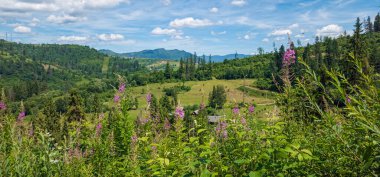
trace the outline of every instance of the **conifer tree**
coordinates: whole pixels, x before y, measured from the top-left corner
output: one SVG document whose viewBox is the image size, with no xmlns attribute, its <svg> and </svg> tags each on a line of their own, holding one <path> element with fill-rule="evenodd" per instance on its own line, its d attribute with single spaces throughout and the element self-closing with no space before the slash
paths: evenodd
<svg viewBox="0 0 380 177">
<path fill-rule="evenodd" d="M 380 32 L 380 13 L 378 13 L 375 18 L 373 28 L 374 28 L 374 32 Z"/>
<path fill-rule="evenodd" d="M 77 91 L 73 90 L 70 93 L 70 97 L 68 110 L 67 114 L 68 120 L 69 122 L 76 121 L 81 121 L 83 118 L 84 120 L 85 114 L 83 108 L 83 103 L 82 99 L 78 93 Z"/>
<path fill-rule="evenodd" d="M 365 27 L 366 33 L 372 33 L 373 31 L 373 25 L 371 21 L 370 16 L 368 16 L 366 22 L 365 20 L 366 24 L 365 22 Z"/>
</svg>

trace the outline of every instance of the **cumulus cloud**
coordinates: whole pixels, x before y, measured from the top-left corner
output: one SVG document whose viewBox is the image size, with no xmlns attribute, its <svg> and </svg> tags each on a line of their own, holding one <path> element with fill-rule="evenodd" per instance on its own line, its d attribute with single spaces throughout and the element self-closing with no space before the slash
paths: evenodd
<svg viewBox="0 0 380 177">
<path fill-rule="evenodd" d="M 214 25 L 214 23 L 207 19 L 195 19 L 192 17 L 189 17 L 181 19 L 176 19 L 173 21 L 171 21 L 169 25 L 172 27 L 178 28 L 183 27 L 193 27 L 191 28 L 200 27 L 209 26 Z"/>
<path fill-rule="evenodd" d="M 299 24 L 297 23 L 291 25 L 287 28 L 292 29 L 299 28 Z"/>
<path fill-rule="evenodd" d="M 166 35 L 171 36 L 172 39 L 180 39 L 178 40 L 184 39 L 188 39 L 191 37 L 187 36 L 184 37 L 182 32 L 175 29 L 165 29 L 158 27 L 154 28 L 151 32 L 151 34 L 158 35 Z"/>
<path fill-rule="evenodd" d="M 317 29 L 316 34 L 316 36 L 322 36 L 337 37 L 341 34 L 342 34 L 344 30 L 343 27 L 340 26 L 335 24 L 332 24 L 325 26 L 320 29 Z"/>
<path fill-rule="evenodd" d="M 14 32 L 21 33 L 30 33 L 31 32 L 31 28 L 24 26 L 20 26 L 22 25 L 18 26 L 14 28 Z"/>
<path fill-rule="evenodd" d="M 279 29 L 281 30 L 276 30 L 271 33 L 270 32 L 270 36 L 279 36 L 283 35 L 292 34 L 292 31 L 289 29 Z"/>
<path fill-rule="evenodd" d="M 85 0 L 82 2 L 84 2 L 86 6 L 96 8 L 108 7 L 112 7 L 120 4 L 121 3 L 130 3 L 130 1 L 128 0 Z"/>
<path fill-rule="evenodd" d="M 223 31 L 219 32 L 211 31 L 211 33 L 210 31 L 211 35 L 215 36 L 219 35 L 222 35 L 227 33 L 227 31 Z"/>
<path fill-rule="evenodd" d="M 81 36 L 60 36 L 58 39 L 58 41 L 69 42 L 77 42 L 86 41 L 87 39 L 87 37 Z"/>
<path fill-rule="evenodd" d="M 84 21 L 88 19 L 85 17 L 78 17 L 65 14 L 64 14 L 60 16 L 53 15 L 49 15 L 51 16 L 47 17 L 47 21 L 53 23 L 61 24 L 77 22 Z"/>
<path fill-rule="evenodd" d="M 231 3 L 231 5 L 238 6 L 243 6 L 247 3 L 246 0 L 232 0 Z"/>
<path fill-rule="evenodd" d="M 220 10 L 218 8 L 214 7 L 210 9 L 210 12 L 215 13 L 216 13 Z"/>
<path fill-rule="evenodd" d="M 29 26 L 35 26 L 41 21 L 37 18 L 33 18 L 29 24 Z"/>
<path fill-rule="evenodd" d="M 1 4 L 0 9 L 14 11 L 55 11 L 59 9 L 59 7 L 52 3 L 40 2 L 28 2 L 9 0 L 5 0 L 1 2 Z"/>
<path fill-rule="evenodd" d="M 111 41 L 120 40 L 124 39 L 124 36 L 120 34 L 101 34 L 97 36 L 99 40 L 106 41 Z"/>
<path fill-rule="evenodd" d="M 250 35 L 246 34 L 246 36 L 245 34 L 243 38 L 246 40 L 249 40 L 251 38 Z"/>
<path fill-rule="evenodd" d="M 265 38 L 261 41 L 264 42 L 269 42 L 269 39 L 267 38 Z"/>
</svg>

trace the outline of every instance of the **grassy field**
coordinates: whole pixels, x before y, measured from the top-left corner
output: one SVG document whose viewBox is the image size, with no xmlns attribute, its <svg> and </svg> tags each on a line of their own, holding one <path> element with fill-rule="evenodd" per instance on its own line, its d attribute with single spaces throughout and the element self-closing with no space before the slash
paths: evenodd
<svg viewBox="0 0 380 177">
<path fill-rule="evenodd" d="M 184 84 L 191 87 L 191 89 L 189 92 L 182 93 L 178 95 L 179 102 L 182 106 L 198 104 L 202 103 L 202 99 L 205 104 L 209 103 L 208 102 L 209 93 L 212 91 L 213 86 L 218 85 L 223 85 L 227 93 L 227 104 L 234 104 L 238 102 L 242 102 L 243 100 L 247 103 L 254 103 L 258 106 L 256 110 L 262 112 L 262 116 L 272 109 L 274 101 L 273 94 L 261 95 L 260 94 L 256 95 L 249 94 L 248 92 L 244 94 L 239 88 L 245 85 L 249 85 L 255 80 L 251 79 L 246 79 L 244 85 L 244 80 L 220 80 L 198 81 L 189 81 Z M 158 98 L 162 97 L 164 93 L 162 89 L 167 88 L 183 83 L 166 83 L 162 84 L 156 83 L 158 84 L 150 84 L 146 86 L 134 87 L 133 86 L 132 91 L 133 95 L 137 96 L 139 104 L 140 110 L 134 110 L 130 111 L 131 117 L 136 117 L 141 110 L 141 108 L 146 108 L 146 102 L 145 97 L 148 92 L 152 93 Z"/>
</svg>

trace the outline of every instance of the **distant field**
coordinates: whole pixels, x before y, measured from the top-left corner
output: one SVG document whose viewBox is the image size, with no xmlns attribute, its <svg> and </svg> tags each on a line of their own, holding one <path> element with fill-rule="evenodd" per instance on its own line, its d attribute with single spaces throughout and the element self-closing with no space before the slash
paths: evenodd
<svg viewBox="0 0 380 177">
<path fill-rule="evenodd" d="M 242 102 L 244 98 L 245 103 L 254 103 L 258 105 L 256 110 L 267 109 L 274 106 L 272 106 L 274 102 L 273 98 L 273 94 L 261 95 L 253 95 L 246 92 L 246 94 L 239 90 L 239 87 L 244 87 L 244 80 L 211 80 L 207 81 L 191 81 L 185 82 L 185 85 L 191 87 L 191 91 L 179 94 L 178 97 L 180 104 L 184 106 L 198 104 L 202 103 L 202 98 L 207 105 L 208 101 L 209 93 L 212 89 L 214 85 L 224 85 L 227 93 L 227 104 L 233 104 L 237 102 Z M 146 86 L 135 87 L 131 89 L 133 94 L 138 97 L 139 105 L 140 108 L 146 108 L 146 102 L 145 97 L 148 92 L 154 94 L 158 98 L 162 97 L 164 93 L 162 89 L 167 88 L 183 83 L 168 83 L 160 84 L 156 84 L 150 84 Z M 130 113 L 132 117 L 136 117 L 140 110 L 131 110 Z M 251 79 L 246 79 L 245 85 L 250 85 L 255 80 Z"/>
</svg>

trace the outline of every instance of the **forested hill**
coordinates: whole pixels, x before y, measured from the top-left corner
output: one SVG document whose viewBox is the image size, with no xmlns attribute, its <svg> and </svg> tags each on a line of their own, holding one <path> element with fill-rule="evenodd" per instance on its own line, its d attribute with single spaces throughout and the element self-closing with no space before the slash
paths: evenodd
<svg viewBox="0 0 380 177">
<path fill-rule="evenodd" d="M 124 57 L 127 58 L 140 58 L 155 59 L 176 60 L 185 59 L 190 57 L 193 55 L 197 55 L 182 50 L 178 50 L 176 49 L 172 50 L 168 50 L 161 48 L 160 49 L 148 50 L 144 50 L 139 52 L 121 53 L 117 53 L 111 50 L 103 49 L 99 50 L 99 52 L 106 54 L 110 56 Z M 243 58 L 248 57 L 251 55 L 239 54 L 235 53 L 237 54 L 218 55 L 214 55 L 208 56 L 206 57 L 211 57 L 211 61 L 216 62 L 221 62 L 227 59 L 228 60 L 239 58 Z"/>
</svg>

